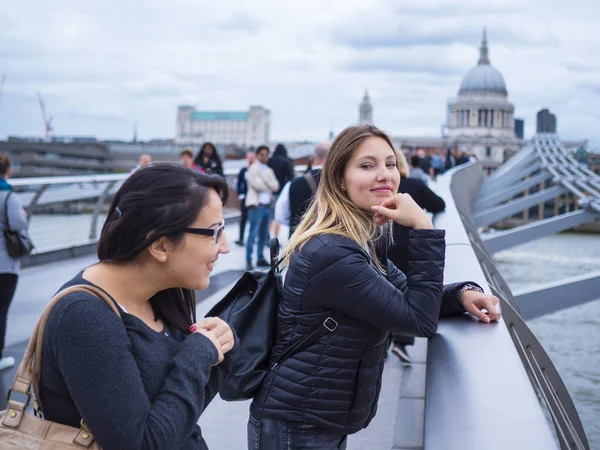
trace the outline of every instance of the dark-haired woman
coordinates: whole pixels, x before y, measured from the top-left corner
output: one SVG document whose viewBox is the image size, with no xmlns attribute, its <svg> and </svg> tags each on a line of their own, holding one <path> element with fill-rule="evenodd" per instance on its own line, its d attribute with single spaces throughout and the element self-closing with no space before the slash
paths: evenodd
<svg viewBox="0 0 600 450">
<path fill-rule="evenodd" d="M 111 450 L 158 449 L 207 449 L 196 421 L 216 393 L 221 381 L 228 373 L 235 337 L 229 325 L 217 318 L 196 320 L 194 290 L 205 289 L 209 283 L 209 276 L 220 254 L 230 252 L 224 232 L 222 205 L 227 199 L 227 185 L 222 177 L 202 175 L 180 165 L 156 164 L 140 168 L 127 179 L 113 199 L 98 245 L 99 263 L 87 268 L 65 284 L 63 288 L 82 283 L 96 286 L 104 290 L 121 310 L 121 319 L 100 299 L 85 293 L 70 294 L 61 300 L 49 316 L 44 341 L 40 393 L 46 419 L 75 427 L 83 420 L 102 448 Z"/>
<path fill-rule="evenodd" d="M 214 145 L 209 142 L 205 142 L 202 146 L 194 161 L 197 166 L 205 173 L 211 175 L 215 175 L 224 176 L 224 174 L 221 160 Z"/>
</svg>

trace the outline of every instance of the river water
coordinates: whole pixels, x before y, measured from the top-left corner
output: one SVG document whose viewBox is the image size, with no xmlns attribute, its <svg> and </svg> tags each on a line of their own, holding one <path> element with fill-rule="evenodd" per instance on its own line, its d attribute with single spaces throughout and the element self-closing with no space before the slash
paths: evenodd
<svg viewBox="0 0 600 450">
<path fill-rule="evenodd" d="M 600 290 L 598 291 L 599 299 L 580 306 L 546 315 L 527 322 L 556 367 L 572 397 L 581 419 L 592 449 L 600 449 Z M 600 234 L 564 233 L 550 236 L 495 254 L 494 258 L 497 263 L 497 267 L 511 289 L 515 293 L 585 273 L 600 271 Z"/>
</svg>

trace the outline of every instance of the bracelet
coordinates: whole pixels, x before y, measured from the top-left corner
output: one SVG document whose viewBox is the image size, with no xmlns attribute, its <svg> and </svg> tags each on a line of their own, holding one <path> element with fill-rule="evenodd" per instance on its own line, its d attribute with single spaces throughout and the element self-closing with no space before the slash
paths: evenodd
<svg viewBox="0 0 600 450">
<path fill-rule="evenodd" d="M 460 305 L 462 305 L 463 304 L 462 297 L 465 292 L 473 290 L 482 293 L 484 293 L 483 289 L 478 286 L 471 284 L 468 283 L 463 286 L 458 293 L 458 297 L 457 300 Z"/>
</svg>

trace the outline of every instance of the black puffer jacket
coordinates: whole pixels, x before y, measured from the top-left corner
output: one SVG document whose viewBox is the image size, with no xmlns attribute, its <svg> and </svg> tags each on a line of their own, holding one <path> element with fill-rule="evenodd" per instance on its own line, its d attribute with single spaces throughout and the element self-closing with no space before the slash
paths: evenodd
<svg viewBox="0 0 600 450">
<path fill-rule="evenodd" d="M 410 263 L 407 277 L 387 260 L 389 281 L 372 265 L 368 254 L 353 241 L 343 236 L 327 234 L 312 238 L 291 258 L 278 315 L 278 337 L 272 353 L 276 356 L 323 322 L 334 311 L 345 314 L 336 330 L 305 349 L 293 355 L 267 376 L 251 407 L 251 414 L 259 419 L 263 417 L 275 419 L 306 422 L 345 434 L 351 434 L 367 426 L 375 414 L 381 383 L 381 377 L 389 332 L 393 331 L 415 336 L 433 336 L 436 332 L 440 311 L 445 250 L 444 230 L 412 230 L 410 234 Z M 446 313 L 458 313 L 465 310 L 455 301 L 459 284 L 445 287 L 447 300 Z"/>
</svg>

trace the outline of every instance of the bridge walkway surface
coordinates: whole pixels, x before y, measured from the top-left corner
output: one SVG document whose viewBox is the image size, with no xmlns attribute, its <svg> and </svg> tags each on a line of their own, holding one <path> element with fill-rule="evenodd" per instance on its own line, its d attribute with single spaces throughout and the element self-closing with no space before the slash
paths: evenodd
<svg viewBox="0 0 600 450">
<path fill-rule="evenodd" d="M 422 407 L 403 409 L 403 404 L 414 404 L 415 399 L 406 395 L 407 390 L 414 391 L 414 387 L 424 395 L 424 377 L 427 341 L 417 338 L 417 344 L 410 351 L 415 360 L 412 366 L 405 366 L 391 354 L 385 366 L 382 389 L 376 417 L 367 429 L 349 437 L 348 450 L 423 448 L 423 429 L 422 418 L 412 417 L 411 412 L 423 413 L 424 402 L 421 396 L 415 401 Z M 8 317 L 7 344 L 4 355 L 14 357 L 19 365 L 33 328 L 42 309 L 61 285 L 81 270 L 97 261 L 93 254 L 31 267 L 23 269 Z M 246 448 L 246 427 L 250 402 L 225 402 L 216 397 L 198 422 L 210 449 L 233 449 L 238 450 Z M 226 293 L 243 272 L 245 265 L 245 249 L 232 244 L 231 253 L 221 256 L 211 277 L 211 283 L 208 289 L 197 292 L 197 313 L 200 318 Z M 0 392 L 6 392 L 12 383 L 16 371 L 16 367 L 0 372 Z M 233 223 L 227 232 L 230 243 L 237 237 L 237 223 Z M 5 408 L 5 399 L 0 395 L 0 410 Z M 405 418 L 401 411 L 408 413 Z"/>
</svg>

